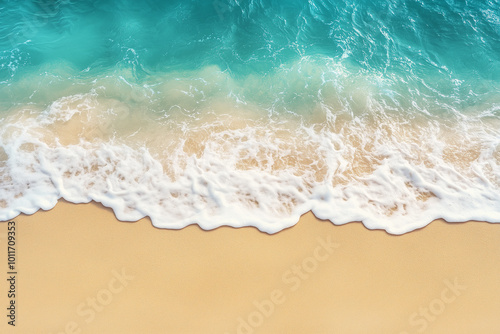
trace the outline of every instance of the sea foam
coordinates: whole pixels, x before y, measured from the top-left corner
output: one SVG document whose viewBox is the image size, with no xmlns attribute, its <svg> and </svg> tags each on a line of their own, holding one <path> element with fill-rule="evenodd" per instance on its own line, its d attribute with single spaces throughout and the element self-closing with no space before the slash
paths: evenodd
<svg viewBox="0 0 500 334">
<path fill-rule="evenodd" d="M 65 96 L 57 99 L 44 109 L 26 105 L 11 110 L 0 126 L 2 189 L 0 196 L 0 220 L 12 219 L 21 212 L 31 214 L 40 209 L 51 209 L 60 198 L 76 203 L 95 201 L 113 209 L 118 219 L 131 222 L 148 216 L 156 227 L 177 229 L 193 223 L 209 230 L 224 225 L 237 226 L 254 226 L 265 232 L 274 233 L 295 224 L 301 215 L 310 210 L 319 218 L 342 224 L 352 221 L 362 221 L 369 229 L 383 229 L 395 235 L 422 227 L 438 217 L 453 221 L 478 220 L 500 222 L 500 137 L 496 127 L 495 109 L 440 119 L 420 113 L 411 114 L 412 122 L 381 104 L 372 88 L 356 98 L 367 108 L 363 113 L 356 113 L 350 104 L 317 100 L 305 115 L 272 111 L 244 100 L 244 92 L 254 86 L 251 82 L 239 90 L 230 82 L 232 94 L 206 94 L 208 81 L 197 77 L 167 80 L 161 85 L 152 87 L 128 83 L 124 77 L 118 76 L 110 82 L 106 76 L 92 84 L 88 93 Z M 197 75 L 218 76 L 225 86 L 229 78 L 216 69 L 207 69 Z M 168 107 L 167 99 L 171 104 L 167 112 L 158 112 L 157 106 Z M 321 89 L 334 89 L 323 81 Z"/>
</svg>

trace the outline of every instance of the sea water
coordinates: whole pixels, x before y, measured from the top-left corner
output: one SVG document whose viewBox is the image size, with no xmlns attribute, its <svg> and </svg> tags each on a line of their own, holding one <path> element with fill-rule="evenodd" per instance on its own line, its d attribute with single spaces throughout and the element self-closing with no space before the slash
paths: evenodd
<svg viewBox="0 0 500 334">
<path fill-rule="evenodd" d="M 354 1 L 330 0 L 208 0 L 143 1 L 9 0 L 0 2 L 0 221 L 52 208 L 60 198 L 76 203 L 98 202 L 113 209 L 119 220 L 132 221 L 149 216 L 156 227 L 177 229 L 195 223 L 208 230 L 222 225 L 253 226 L 270 234 L 295 224 L 301 215 L 310 210 L 318 217 L 339 224 L 360 220 L 368 228 L 399 234 L 419 228 L 440 217 L 452 221 L 480 220 L 500 223 L 500 0 L 358 0 Z"/>
</svg>

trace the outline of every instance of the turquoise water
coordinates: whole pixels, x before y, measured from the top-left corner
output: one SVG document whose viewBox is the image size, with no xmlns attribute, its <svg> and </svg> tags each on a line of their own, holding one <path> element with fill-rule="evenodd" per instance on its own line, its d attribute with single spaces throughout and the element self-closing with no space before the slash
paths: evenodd
<svg viewBox="0 0 500 334">
<path fill-rule="evenodd" d="M 119 219 L 134 220 L 148 215 L 158 227 L 178 228 L 195 222 L 204 228 L 253 225 L 269 233 L 293 225 L 301 214 L 311 209 L 318 216 L 340 224 L 360 219 L 370 228 L 382 228 L 397 235 L 425 225 L 433 219 L 500 221 L 500 2 L 496 1 L 217 1 L 60 1 L 0 2 L 0 168 L 3 177 L 0 190 L 0 220 L 53 207 L 60 197 L 73 202 L 97 201 L 114 209 Z"/>
</svg>

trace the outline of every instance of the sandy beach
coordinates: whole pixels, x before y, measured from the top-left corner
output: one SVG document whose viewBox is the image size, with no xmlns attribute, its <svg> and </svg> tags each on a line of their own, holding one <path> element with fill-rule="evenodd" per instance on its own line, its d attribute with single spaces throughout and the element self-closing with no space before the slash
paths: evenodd
<svg viewBox="0 0 500 334">
<path fill-rule="evenodd" d="M 77 205 L 61 201 L 53 210 L 16 217 L 16 327 L 9 326 L 6 279 L 2 279 L 0 298 L 4 314 L 0 327 L 1 333 L 320 333 L 499 333 L 500 289 L 500 225 L 479 222 L 451 223 L 436 221 L 425 228 L 396 237 L 379 230 L 370 231 L 358 222 L 340 226 L 316 219 L 311 213 L 304 215 L 297 225 L 274 235 L 269 235 L 252 228 L 223 227 L 207 232 L 194 225 L 181 230 L 155 229 L 147 218 L 133 224 L 118 221 L 111 210 L 94 203 Z M 3 275 L 7 276 L 6 222 L 0 225 L 2 242 L 0 252 Z"/>
<path fill-rule="evenodd" d="M 120 0 L 82 1 L 40 0 L 0 2 L 0 334 L 472 334 L 500 334 L 500 1 L 338 1 Z"/>
</svg>

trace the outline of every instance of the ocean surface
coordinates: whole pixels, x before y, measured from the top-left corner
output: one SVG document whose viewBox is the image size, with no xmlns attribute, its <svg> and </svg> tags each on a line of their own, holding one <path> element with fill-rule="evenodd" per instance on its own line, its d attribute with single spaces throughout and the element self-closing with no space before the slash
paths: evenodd
<svg viewBox="0 0 500 334">
<path fill-rule="evenodd" d="M 252 226 L 271 234 L 295 224 L 301 215 L 310 210 L 318 217 L 339 224 L 360 220 L 368 228 L 400 234 L 422 227 L 438 217 L 454 222 L 472 220 L 500 222 L 500 0 L 359 0 L 355 1 L 331 0 L 208 0 L 148 1 L 0 0 L 0 221 L 52 208 L 60 198 L 77 204 L 95 201 L 113 209 L 118 219 L 132 222 L 148 215 L 156 227 L 177 229 L 195 223 L 208 230 L 223 225 Z"/>
</svg>

